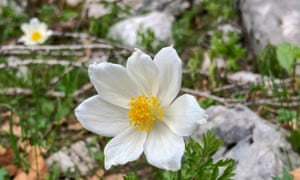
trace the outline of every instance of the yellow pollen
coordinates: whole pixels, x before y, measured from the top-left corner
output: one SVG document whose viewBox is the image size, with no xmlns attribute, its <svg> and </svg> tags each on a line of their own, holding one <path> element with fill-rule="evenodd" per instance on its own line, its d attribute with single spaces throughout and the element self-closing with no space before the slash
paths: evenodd
<svg viewBox="0 0 300 180">
<path fill-rule="evenodd" d="M 31 38 L 33 42 L 34 40 L 36 42 L 42 39 L 42 34 L 40 32 L 36 31 L 35 31 L 31 34 Z"/>
<path fill-rule="evenodd" d="M 152 96 L 150 97 L 143 95 L 141 95 L 136 98 L 132 97 L 131 96 L 129 104 L 130 108 L 128 112 L 128 115 L 130 120 L 129 124 L 133 126 L 138 130 L 144 130 L 148 132 L 150 131 L 152 127 L 156 120 L 161 120 L 163 115 L 163 112 L 160 106 L 159 100 L 160 99 Z"/>
</svg>

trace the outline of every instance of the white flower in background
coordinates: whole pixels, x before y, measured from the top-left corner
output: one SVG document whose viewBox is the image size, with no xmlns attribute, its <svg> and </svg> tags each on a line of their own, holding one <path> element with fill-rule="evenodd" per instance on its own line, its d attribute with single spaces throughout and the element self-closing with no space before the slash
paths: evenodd
<svg viewBox="0 0 300 180">
<path fill-rule="evenodd" d="M 24 35 L 18 40 L 26 45 L 35 45 L 44 43 L 52 33 L 53 32 L 47 29 L 47 25 L 45 23 L 41 22 L 36 18 L 32 18 L 29 23 L 25 23 L 21 25 L 21 28 L 24 33 Z"/>
<path fill-rule="evenodd" d="M 126 68 L 117 64 L 107 63 L 93 64 L 89 66 L 89 76 L 98 94 L 82 102 L 75 110 L 76 116 L 83 126 L 87 129 L 100 135 L 114 137 L 106 146 L 104 150 L 105 160 L 105 168 L 108 169 L 113 165 L 123 164 L 138 159 L 144 151 L 144 153 L 148 162 L 157 167 L 174 171 L 181 168 L 181 160 L 185 150 L 185 146 L 183 136 L 190 136 L 197 129 L 198 125 L 206 122 L 206 113 L 199 105 L 194 97 L 186 94 L 176 97 L 180 90 L 181 84 L 182 63 L 174 48 L 170 47 L 166 47 L 159 51 L 155 56 L 153 61 L 148 55 L 137 49 L 128 59 Z"/>
</svg>

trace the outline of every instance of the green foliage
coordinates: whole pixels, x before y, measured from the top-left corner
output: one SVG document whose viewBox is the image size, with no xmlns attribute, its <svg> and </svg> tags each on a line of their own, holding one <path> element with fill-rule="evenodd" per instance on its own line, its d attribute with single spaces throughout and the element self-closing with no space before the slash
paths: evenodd
<svg viewBox="0 0 300 180">
<path fill-rule="evenodd" d="M 141 26 L 141 28 L 140 26 L 137 32 L 137 44 L 142 46 L 143 47 L 147 50 L 149 51 L 153 51 L 154 51 L 154 53 L 157 48 L 156 49 L 154 42 L 156 38 L 155 35 L 154 31 L 150 28 L 146 28 L 145 30 L 145 28 Z"/>
<path fill-rule="evenodd" d="M 203 3 L 204 6 L 207 11 L 208 14 L 216 20 L 220 17 L 221 17 L 226 20 L 227 19 L 233 18 L 235 14 L 234 7 L 234 1 L 232 0 L 204 0 Z"/>
<path fill-rule="evenodd" d="M 3 180 L 8 179 L 7 176 L 8 172 L 7 169 L 3 168 L 0 168 L 0 180 Z"/>
<path fill-rule="evenodd" d="M 277 112 L 277 117 L 276 119 L 280 122 L 287 122 L 295 120 L 297 117 L 297 112 L 291 110 L 285 109 L 278 109 Z"/>
<path fill-rule="evenodd" d="M 55 20 L 53 19 L 57 16 L 56 15 L 54 7 L 47 4 L 44 4 L 42 7 L 37 10 L 37 14 L 41 21 L 47 23 L 45 24 L 50 24 Z"/>
<path fill-rule="evenodd" d="M 176 45 L 178 48 L 183 47 L 189 44 L 195 44 L 197 41 L 198 37 L 191 37 L 191 35 L 195 36 L 196 35 L 200 35 L 201 37 L 201 33 L 197 32 L 197 30 L 193 28 L 193 21 L 196 16 L 200 13 L 200 6 L 193 6 L 190 10 L 185 12 L 182 17 L 173 23 L 172 29 L 173 35 L 175 39 Z"/>
<path fill-rule="evenodd" d="M 221 56 L 219 57 L 224 57 L 227 61 L 226 60 L 228 70 L 237 70 L 237 60 L 244 56 L 246 51 L 245 50 L 241 45 L 239 42 L 239 38 L 240 39 L 238 35 L 232 32 L 230 32 L 226 34 L 214 34 L 211 39 L 210 47 L 209 52 L 210 57 L 212 60 L 216 57 Z"/>
<path fill-rule="evenodd" d="M 135 173 L 131 172 L 132 173 L 129 173 L 124 176 L 124 180 L 138 180 L 139 179 L 137 175 Z"/>
<path fill-rule="evenodd" d="M 283 68 L 290 76 L 293 72 L 295 67 L 295 60 L 300 57 L 300 47 L 293 45 L 289 43 L 283 43 L 277 46 L 270 45 L 266 46 L 262 53 L 258 56 L 258 65 L 261 73 L 265 74 L 266 75 L 277 77 L 281 77 L 285 74 L 283 74 Z"/>
<path fill-rule="evenodd" d="M 216 87 L 218 79 L 219 80 L 220 80 L 219 73 L 215 72 L 217 71 L 216 61 L 215 63 L 215 58 L 222 57 L 226 60 L 226 65 L 225 72 L 232 71 L 234 71 L 238 69 L 238 60 L 245 55 L 245 48 L 244 50 L 239 42 L 239 35 L 238 37 L 236 33 L 230 32 L 226 34 L 220 32 L 215 34 L 211 37 L 210 43 L 210 47 L 208 51 L 210 60 L 211 61 L 208 74 L 210 82 L 210 84 L 212 88 Z"/>
<path fill-rule="evenodd" d="M 99 37 L 106 37 L 109 29 L 111 26 L 119 20 L 120 20 L 119 16 L 122 12 L 123 15 L 129 14 L 128 7 L 123 7 L 121 6 L 117 3 L 104 2 L 104 6 L 110 10 L 110 13 L 105 15 L 98 19 L 99 18 L 95 18 L 91 17 L 88 22 L 89 24 L 87 32 L 91 35 Z"/>
<path fill-rule="evenodd" d="M 259 72 L 264 75 L 266 75 L 272 77 L 278 77 L 282 76 L 282 69 L 278 62 L 276 54 L 276 47 L 272 45 L 267 45 L 263 51 L 258 55 L 257 59 Z"/>
<path fill-rule="evenodd" d="M 300 135 L 300 131 L 292 131 L 287 139 L 292 145 L 293 149 L 300 154 L 300 141 L 299 143 Z"/>
<path fill-rule="evenodd" d="M 218 104 L 216 101 L 210 98 L 205 98 L 205 99 L 199 102 L 200 106 L 205 109 L 209 107 L 210 106 Z"/>
<path fill-rule="evenodd" d="M 203 135 L 200 144 L 196 141 L 191 138 L 186 146 L 186 151 L 183 160 L 182 168 L 178 172 L 174 172 L 158 170 L 157 179 L 166 179 L 171 180 L 175 179 L 188 180 L 196 180 L 200 179 L 215 180 L 228 180 L 233 178 L 234 174 L 233 172 L 236 164 L 234 160 L 230 159 L 220 160 L 215 163 L 211 156 L 222 144 L 222 141 L 216 138 L 213 132 L 210 131 Z"/>
<path fill-rule="evenodd" d="M 293 180 L 293 176 L 289 174 L 289 172 L 285 170 L 283 173 L 282 177 L 273 177 L 272 180 Z"/>
<path fill-rule="evenodd" d="M 142 26 L 140 26 L 137 32 L 137 45 L 144 47 L 147 51 L 151 52 L 155 52 L 162 48 L 163 47 L 169 45 L 160 40 L 156 38 L 154 31 L 150 28 L 145 28 Z"/>
<path fill-rule="evenodd" d="M 289 43 L 283 43 L 279 45 L 276 50 L 276 53 L 278 61 L 281 66 L 282 67 L 290 74 L 292 74 L 295 64 L 295 59 L 300 58 L 300 47 Z"/>
<path fill-rule="evenodd" d="M 197 50 L 192 52 L 193 54 L 191 58 L 189 60 L 187 65 L 191 74 L 192 79 L 196 79 L 197 71 L 199 71 L 201 67 L 203 60 L 203 52 L 199 50 Z"/>
<path fill-rule="evenodd" d="M 20 28 L 21 24 L 28 21 L 28 19 L 27 15 L 21 13 L 17 13 L 14 8 L 13 8 L 10 6 L 3 6 L 0 10 L 3 13 L 0 13 L 0 20 L 1 18 L 0 25 L 0 45 L 3 42 L 12 38 L 15 38 L 21 35 L 21 30 Z"/>
<path fill-rule="evenodd" d="M 46 178 L 46 180 L 56 180 L 60 178 L 61 170 L 59 167 L 54 164 L 52 164 L 49 168 L 50 172 L 51 171 Z"/>
</svg>

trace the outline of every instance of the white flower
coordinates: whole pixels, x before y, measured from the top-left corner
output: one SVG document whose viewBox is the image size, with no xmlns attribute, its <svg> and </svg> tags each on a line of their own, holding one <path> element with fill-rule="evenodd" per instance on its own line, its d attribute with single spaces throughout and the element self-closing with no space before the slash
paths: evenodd
<svg viewBox="0 0 300 180">
<path fill-rule="evenodd" d="M 53 32 L 47 29 L 47 25 L 45 23 L 41 22 L 36 18 L 31 18 L 29 24 L 25 23 L 21 25 L 21 28 L 24 33 L 24 35 L 18 40 L 26 45 L 35 45 L 44 43 L 52 33 Z"/>
<path fill-rule="evenodd" d="M 181 84 L 182 63 L 175 50 L 171 47 L 166 47 L 159 51 L 155 56 L 153 61 L 148 55 L 137 49 L 128 59 L 126 68 L 120 65 L 108 63 L 93 64 L 89 66 L 89 76 L 98 94 L 82 102 L 75 110 L 76 116 L 83 126 L 87 129 L 100 135 L 114 137 L 106 146 L 104 150 L 105 160 L 105 168 L 108 169 L 113 165 L 123 164 L 138 159 L 144 151 L 144 153 L 148 162 L 157 167 L 175 171 L 181 168 L 181 160 L 185 150 L 185 146 L 183 136 L 190 136 L 199 125 L 206 122 L 206 113 L 199 105 L 193 96 L 185 94 L 177 98 L 176 97 L 180 90 Z"/>
</svg>

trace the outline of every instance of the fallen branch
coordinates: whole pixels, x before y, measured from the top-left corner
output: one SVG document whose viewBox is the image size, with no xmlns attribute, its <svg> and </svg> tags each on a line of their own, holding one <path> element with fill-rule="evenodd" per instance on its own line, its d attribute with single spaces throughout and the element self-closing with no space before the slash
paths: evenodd
<svg viewBox="0 0 300 180">
<path fill-rule="evenodd" d="M 31 96 L 33 95 L 33 91 L 31 89 L 23 88 L 15 87 L 17 88 L 10 88 L 0 89 L 0 93 L 1 95 L 14 96 L 18 95 L 27 96 Z M 84 84 L 81 88 L 74 92 L 71 96 L 72 97 L 76 99 L 79 96 L 83 94 L 87 91 L 91 89 L 92 89 L 93 85 L 90 83 L 86 83 L 88 84 Z M 48 91 L 45 95 L 53 98 L 62 98 L 66 97 L 66 94 L 64 92 L 60 92 L 51 90 L 52 91 Z"/>
<path fill-rule="evenodd" d="M 283 101 L 286 99 L 282 98 L 278 98 L 264 99 L 249 101 L 240 100 L 229 98 L 224 98 L 213 95 L 207 92 L 201 92 L 199 91 L 186 88 L 182 88 L 181 91 L 184 92 L 198 96 L 209 98 L 218 102 L 225 105 L 230 106 L 238 104 L 242 104 L 247 106 L 252 105 L 269 105 L 279 107 L 298 107 L 300 104 L 299 105 L 300 97 L 298 96 L 293 96 L 288 99 L 288 101 Z"/>
<path fill-rule="evenodd" d="M 181 91 L 187 93 L 203 97 L 209 98 L 216 101 L 221 103 L 223 104 L 227 104 L 228 99 L 223 98 L 213 95 L 212 95 L 208 92 L 202 92 L 191 89 L 186 88 L 182 88 Z"/>
<path fill-rule="evenodd" d="M 18 88 L 19 87 L 15 88 L 10 88 L 0 89 L 0 93 L 1 95 L 14 96 L 19 95 L 28 96 L 32 96 L 33 94 L 32 90 L 30 89 L 22 88 Z M 54 97 L 64 97 L 65 95 L 66 94 L 62 92 L 50 91 L 46 93 L 47 96 Z"/>
<path fill-rule="evenodd" d="M 34 59 L 20 60 L 14 59 L 9 61 L 8 61 L 5 63 L 1 63 L 0 65 L 0 69 L 9 68 L 17 68 L 21 66 L 33 65 L 35 64 L 52 65 L 52 66 L 55 65 L 65 66 L 74 67 L 79 67 L 77 68 L 84 67 L 85 65 L 85 63 L 81 62 L 75 62 L 60 60 L 35 60 L 37 59 L 33 60 Z"/>
<path fill-rule="evenodd" d="M 77 45 L 48 45 L 32 46 L 18 45 L 14 45 L 2 46 L 0 49 L 0 54 L 4 53 L 8 51 L 15 50 L 24 50 L 37 51 L 41 50 L 44 51 L 63 50 L 73 50 L 92 49 L 113 49 L 113 46 L 112 46 L 108 44 L 81 44 Z"/>
<path fill-rule="evenodd" d="M 86 53 L 82 51 L 74 51 L 66 50 L 63 50 L 59 51 L 37 51 L 33 53 L 37 55 L 48 56 L 79 56 L 79 57 L 87 55 L 86 54 Z M 27 50 L 9 50 L 11 51 L 6 51 L 0 52 L 0 54 L 5 55 L 28 55 L 32 54 L 32 52 Z"/>
</svg>

